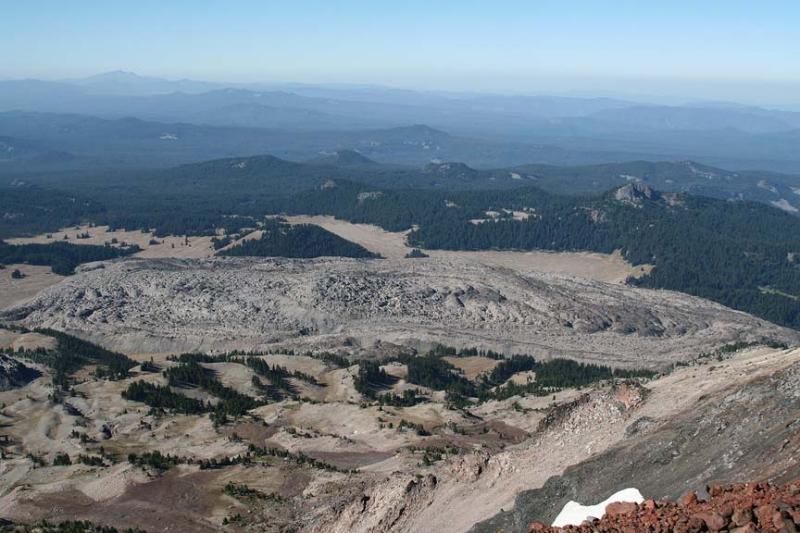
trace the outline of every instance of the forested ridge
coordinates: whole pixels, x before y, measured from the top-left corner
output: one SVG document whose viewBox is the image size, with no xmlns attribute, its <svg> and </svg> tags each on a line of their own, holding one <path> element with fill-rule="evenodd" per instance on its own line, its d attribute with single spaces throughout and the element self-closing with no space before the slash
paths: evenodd
<svg viewBox="0 0 800 533">
<path fill-rule="evenodd" d="M 0 240 L 0 264 L 15 264 L 20 263 L 44 266 L 50 266 L 54 273 L 62 275 L 69 275 L 74 273 L 74 268 L 83 263 L 112 259 L 132 254 L 140 250 L 136 245 L 121 247 L 94 245 L 78 245 L 61 241 L 54 242 L 47 244 L 32 244 L 12 245 Z"/>
<path fill-rule="evenodd" d="M 655 267 L 649 276 L 629 281 L 640 286 L 678 290 L 717 301 L 725 305 L 752 313 L 774 322 L 796 328 L 800 327 L 800 218 L 758 203 L 728 201 L 684 195 L 669 201 L 657 194 L 652 199 L 636 198 L 633 204 L 615 199 L 613 191 L 601 197 L 571 197 L 555 195 L 533 188 L 504 191 L 386 191 L 366 202 L 358 200 L 359 185 L 344 183 L 334 189 L 309 191 L 294 196 L 281 204 L 288 213 L 329 214 L 354 222 L 375 224 L 393 232 L 417 226 L 408 236 L 409 245 L 423 249 L 591 251 L 609 253 L 619 249 L 632 264 L 651 264 Z M 526 213 L 527 219 L 519 220 L 510 216 L 514 211 Z M 486 211 L 500 212 L 500 216 L 487 221 Z"/>
<path fill-rule="evenodd" d="M 249 256 L 311 258 L 326 256 L 333 256 L 359 258 L 373 258 L 377 256 L 359 245 L 332 233 L 318 226 L 308 224 L 292 225 L 273 219 L 267 219 L 262 228 L 262 236 L 257 239 L 248 239 L 222 251 L 218 255 L 235 256 Z"/>
<path fill-rule="evenodd" d="M 375 224 L 389 231 L 409 231 L 408 244 L 419 249 L 593 251 L 607 253 L 619 249 L 630 263 L 654 265 L 651 274 L 630 282 L 645 287 L 672 289 L 707 298 L 784 325 L 800 329 L 800 218 L 763 204 L 681 195 L 669 198 L 657 193 L 623 202 L 611 191 L 601 196 L 564 196 L 529 186 L 513 189 L 458 190 L 381 188 L 340 178 L 352 171 L 340 168 L 332 175 L 338 179 L 321 180 L 324 172 L 267 157 L 259 168 L 230 168 L 231 160 L 174 171 L 173 182 L 156 194 L 150 187 L 153 177 L 134 184 L 114 175 L 106 185 L 86 181 L 72 196 L 82 198 L 79 208 L 41 193 L 40 187 L 15 188 L 15 202 L 35 205 L 44 201 L 46 222 L 23 217 L 3 221 L 0 226 L 5 235 L 15 227 L 29 231 L 57 221 L 87 221 L 130 229 L 154 229 L 157 234 L 213 235 L 220 227 L 230 234 L 265 224 L 265 237 L 225 251 L 229 255 L 279 255 L 299 258 L 326 255 L 369 257 L 369 252 L 315 226 L 287 227 L 263 217 L 279 214 L 332 215 L 351 222 Z M 106 257 L 76 258 L 55 268 L 68 274 L 77 263 Z M 283 177 L 279 180 L 259 179 L 264 168 Z M 298 180 L 288 185 L 290 173 L 302 168 Z M 354 177 L 362 177 L 363 170 L 354 170 Z M 228 170 L 236 174 L 223 180 Z M 236 185 L 250 184 L 252 191 Z"/>
</svg>

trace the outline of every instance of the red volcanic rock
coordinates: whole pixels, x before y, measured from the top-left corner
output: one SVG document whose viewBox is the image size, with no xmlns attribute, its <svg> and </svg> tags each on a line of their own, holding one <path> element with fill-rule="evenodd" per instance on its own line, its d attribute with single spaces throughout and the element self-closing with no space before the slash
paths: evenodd
<svg viewBox="0 0 800 533">
<path fill-rule="evenodd" d="M 690 492 L 681 497 L 678 502 L 646 500 L 640 504 L 622 502 L 609 504 L 602 519 L 563 528 L 554 528 L 540 522 L 533 523 L 529 528 L 531 532 L 548 533 L 561 531 L 611 533 L 638 532 L 643 531 L 689 533 L 705 531 L 728 531 L 740 533 L 764 532 L 769 533 L 800 531 L 800 480 L 782 486 L 760 483 L 753 483 L 729 485 L 716 485 L 708 487 L 709 500 L 699 501 L 696 493 Z"/>
<path fill-rule="evenodd" d="M 631 514 L 636 512 L 638 507 L 636 503 L 632 502 L 613 502 L 606 506 L 605 511 L 605 516 L 616 516 L 624 514 Z"/>
<path fill-rule="evenodd" d="M 715 512 L 707 512 L 703 513 L 699 513 L 695 516 L 703 520 L 707 528 L 711 531 L 719 531 L 726 527 L 729 522 L 723 518 L 719 513 Z"/>
<path fill-rule="evenodd" d="M 680 500 L 680 505 L 687 507 L 694 505 L 698 501 L 696 492 L 692 491 L 685 494 Z"/>
<path fill-rule="evenodd" d="M 752 511 L 749 509 L 744 509 L 740 508 L 734 510 L 731 516 L 731 523 L 735 526 L 739 527 L 744 526 L 752 521 L 753 517 Z"/>
</svg>

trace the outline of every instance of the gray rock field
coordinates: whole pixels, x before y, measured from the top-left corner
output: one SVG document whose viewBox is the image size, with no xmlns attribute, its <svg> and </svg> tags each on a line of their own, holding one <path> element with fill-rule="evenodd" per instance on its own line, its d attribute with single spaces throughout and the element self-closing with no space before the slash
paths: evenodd
<svg viewBox="0 0 800 533">
<path fill-rule="evenodd" d="M 312 260 L 216 258 L 208 259 L 132 259 L 84 265 L 78 274 L 40 292 L 36 298 L 5 311 L 2 318 L 30 327 L 54 327 L 129 353 L 158 353 L 195 350 L 262 349 L 269 346 L 338 349 L 362 355 L 377 355 L 389 345 L 422 347 L 436 342 L 453 346 L 490 348 L 509 353 L 528 353 L 542 358 L 559 356 L 625 367 L 661 368 L 694 357 L 716 345 L 737 341 L 772 340 L 796 342 L 800 334 L 708 301 L 669 291 L 643 289 L 552 274 L 522 274 L 502 267 L 472 264 L 437 258 L 418 260 L 353 260 L 328 258 Z"/>
</svg>

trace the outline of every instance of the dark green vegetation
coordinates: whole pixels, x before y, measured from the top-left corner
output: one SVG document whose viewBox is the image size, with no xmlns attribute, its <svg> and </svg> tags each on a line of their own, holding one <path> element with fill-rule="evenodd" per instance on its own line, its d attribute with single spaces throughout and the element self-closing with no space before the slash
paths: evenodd
<svg viewBox="0 0 800 533">
<path fill-rule="evenodd" d="M 270 365 L 254 354 L 246 354 L 234 352 L 225 354 L 213 355 L 198 353 L 185 353 L 175 357 L 169 357 L 174 361 L 185 364 L 210 363 L 218 363 L 229 362 L 248 366 L 258 375 L 254 377 L 254 385 L 269 398 L 275 400 L 280 400 L 290 396 L 296 396 L 297 391 L 295 386 L 290 382 L 289 378 L 297 379 L 318 386 L 325 386 L 316 381 L 313 376 L 299 371 L 290 372 L 286 368 L 279 365 Z M 263 384 L 258 376 L 268 379 L 270 384 Z M 327 356 L 319 356 L 324 360 L 329 360 Z M 343 364 L 347 365 L 346 359 Z"/>
<path fill-rule="evenodd" d="M 339 472 L 352 472 L 352 470 L 342 469 L 336 466 L 306 455 L 302 452 L 295 454 L 286 450 L 272 447 L 260 447 L 250 444 L 248 447 L 248 453 L 254 457 L 274 457 L 292 460 L 299 465 L 308 465 L 313 468 L 330 471 Z"/>
<path fill-rule="evenodd" d="M 373 258 L 377 256 L 359 245 L 344 239 L 318 226 L 305 224 L 299 225 L 292 225 L 273 219 L 268 219 L 263 228 L 263 233 L 260 239 L 249 239 L 220 253 L 220 255 L 233 256 L 290 257 L 301 258 L 311 258 L 325 256 L 334 256 L 358 258 Z"/>
<path fill-rule="evenodd" d="M 640 161 L 573 166 L 560 166 L 535 164 L 516 167 L 514 171 L 524 178 L 531 180 L 536 186 L 548 191 L 563 194 L 601 194 L 611 189 L 628 183 L 629 179 L 637 179 L 657 190 L 686 193 L 723 199 L 744 199 L 766 203 L 784 198 L 792 204 L 796 195 L 791 188 L 798 186 L 798 176 L 772 172 L 740 170 L 730 171 L 691 161 Z"/>
<path fill-rule="evenodd" d="M 253 385 L 267 397 L 273 400 L 281 400 L 288 396 L 297 396 L 297 388 L 287 379 L 293 375 L 284 368 L 277 365 L 270 366 L 263 359 L 251 357 L 244 360 L 244 364 L 251 368 L 258 376 L 253 377 Z M 311 376 L 295 373 L 297 377 L 316 384 L 316 380 Z M 268 385 L 262 382 L 259 376 L 269 379 Z"/>
<path fill-rule="evenodd" d="M 261 447 L 249 444 L 247 454 L 228 457 L 216 458 L 200 460 L 176 455 L 164 454 L 157 451 L 140 454 L 132 453 L 128 455 L 128 462 L 137 466 L 152 468 L 162 472 L 181 464 L 198 464 L 201 470 L 213 470 L 241 464 L 247 465 L 252 464 L 258 459 L 273 457 L 292 461 L 298 465 L 305 465 L 322 470 L 338 472 L 351 472 L 301 453 L 295 454 L 286 450 L 272 447 Z M 233 490 L 241 496 L 245 495 L 246 489 L 241 491 Z M 255 493 L 249 493 L 252 497 Z"/>
<path fill-rule="evenodd" d="M 97 345 L 62 332 L 50 329 L 40 329 L 36 332 L 55 338 L 57 342 L 55 349 L 49 350 L 41 348 L 16 353 L 39 364 L 45 365 L 53 370 L 53 383 L 56 388 L 63 391 L 69 390 L 72 381 L 70 376 L 87 365 L 96 365 L 94 373 L 97 378 L 115 380 L 127 378 L 130 371 L 137 363 L 125 355 L 108 350 Z"/>
<path fill-rule="evenodd" d="M 185 414 L 197 414 L 209 412 L 215 424 L 225 424 L 229 417 L 239 417 L 263 403 L 222 384 L 211 371 L 195 361 L 189 361 L 162 371 L 170 386 L 161 386 L 141 381 L 131 383 L 121 396 L 129 400 L 142 402 L 154 409 L 169 410 Z M 214 403 L 192 399 L 172 389 L 199 388 L 214 396 L 218 401 Z"/>
<path fill-rule="evenodd" d="M 376 401 L 381 405 L 386 405 L 396 407 L 408 407 L 430 400 L 427 396 L 423 395 L 412 389 L 407 389 L 400 395 L 385 391 L 399 381 L 397 378 L 386 373 L 381 367 L 381 363 L 374 360 L 363 360 L 358 363 L 358 372 L 354 380 L 354 386 L 356 390 L 369 400 Z"/>
<path fill-rule="evenodd" d="M 213 470 L 235 465 L 243 464 L 247 465 L 253 463 L 250 454 L 208 459 L 194 459 L 189 457 L 167 454 L 163 454 L 158 451 L 153 451 L 140 454 L 132 453 L 128 455 L 128 462 L 134 465 L 145 468 L 150 468 L 162 472 L 181 464 L 197 464 L 200 470 Z"/>
<path fill-rule="evenodd" d="M 385 389 L 397 382 L 397 379 L 387 374 L 378 361 L 370 360 L 364 360 L 359 362 L 358 372 L 354 380 L 354 386 L 357 391 L 370 398 L 375 398 L 377 391 Z"/>
<path fill-rule="evenodd" d="M 151 384 L 143 381 L 138 381 L 130 384 L 122 394 L 123 398 L 133 401 L 141 402 L 151 407 L 159 409 L 166 409 L 180 413 L 187 414 L 200 414 L 208 411 L 209 407 L 205 402 L 191 398 L 173 391 L 170 387 Z"/>
<path fill-rule="evenodd" d="M 301 380 L 317 386 L 321 386 L 314 377 L 298 371 L 290 372 L 285 368 L 278 365 L 269 365 L 262 359 L 252 356 L 245 357 L 237 354 L 210 355 L 197 353 L 188 353 L 172 358 L 178 365 L 165 369 L 162 374 L 167 378 L 168 386 L 163 386 L 141 381 L 131 383 L 121 395 L 128 400 L 142 402 L 156 410 L 167 410 L 184 414 L 196 414 L 209 413 L 216 424 L 225 424 L 229 417 L 236 418 L 245 415 L 250 410 L 271 401 L 279 401 L 288 397 L 297 398 L 297 390 L 290 378 Z M 261 393 L 261 397 L 257 399 L 239 392 L 222 384 L 216 376 L 214 371 L 201 365 L 201 363 L 218 363 L 227 362 L 249 366 L 258 375 L 253 377 L 253 384 Z M 178 391 L 183 388 L 199 388 L 218 399 L 215 403 L 190 398 Z M 267 383 L 263 382 L 260 377 L 267 379 Z"/>
<path fill-rule="evenodd" d="M 170 385 L 176 387 L 198 387 L 217 397 L 220 401 L 213 407 L 212 416 L 216 422 L 224 422 L 227 416 L 241 416 L 249 410 L 262 404 L 255 399 L 240 393 L 233 389 L 224 385 L 214 376 L 212 371 L 195 362 L 189 362 L 168 369 L 164 371 Z"/>
<path fill-rule="evenodd" d="M 447 401 L 452 407 L 461 408 L 472 405 L 471 398 L 481 402 L 492 399 L 502 400 L 518 395 L 546 395 L 567 388 L 579 388 L 601 381 L 616 379 L 649 378 L 655 375 L 650 371 L 620 370 L 600 365 L 586 364 L 564 359 L 541 361 L 527 355 L 516 355 L 509 357 L 493 352 L 484 352 L 475 348 L 458 350 L 444 346 L 438 346 L 424 355 L 406 354 L 383 361 L 383 365 L 394 360 L 407 366 L 407 382 L 447 393 Z M 384 392 L 397 382 L 396 378 L 386 373 L 379 362 L 372 360 L 359 361 L 359 369 L 354 381 L 355 388 L 366 398 L 384 405 L 400 407 L 411 406 L 429 399 L 413 390 L 407 390 L 401 395 Z M 500 361 L 489 374 L 482 375 L 475 381 L 471 381 L 459 373 L 458 369 L 443 358 L 448 357 L 465 357 L 478 355 L 495 359 Z M 523 384 L 506 383 L 514 374 L 525 371 L 535 372 L 536 379 Z"/>
<path fill-rule="evenodd" d="M 6 237 L 37 234 L 79 224 L 85 220 L 100 217 L 105 210 L 100 203 L 75 194 L 48 188 L 26 185 L 0 186 L 0 212 L 5 215 L 0 217 L 0 239 Z"/>
<path fill-rule="evenodd" d="M 128 455 L 128 462 L 139 467 L 148 467 L 156 470 L 163 471 L 167 470 L 179 464 L 183 464 L 188 461 L 184 458 L 167 454 L 163 454 L 157 450 L 152 452 L 147 452 L 140 454 L 132 453 Z"/>
<path fill-rule="evenodd" d="M 23 533 L 146 533 L 144 530 L 137 528 L 118 529 L 114 527 L 110 526 L 99 525 L 89 521 L 62 521 L 57 523 L 53 523 L 46 521 L 42 521 L 34 524 L 6 524 L 0 525 L 0 531 L 6 532 Z"/>
<path fill-rule="evenodd" d="M 53 462 L 53 466 L 68 466 L 72 464 L 72 462 L 68 454 L 64 453 L 58 453 L 54 458 Z"/>
<path fill-rule="evenodd" d="M 259 490 L 251 488 L 244 484 L 239 484 L 231 482 L 228 482 L 223 489 L 224 493 L 237 499 L 250 500 L 252 499 L 261 500 L 282 501 L 283 499 L 278 493 L 265 493 Z"/>
<path fill-rule="evenodd" d="M 11 264 L 25 264 L 50 266 L 54 273 L 62 275 L 69 275 L 74 273 L 74 268 L 82 263 L 112 259 L 132 254 L 139 251 L 138 246 L 119 247 L 88 245 L 76 245 L 68 242 L 58 241 L 48 244 L 32 244 L 14 245 L 8 244 L 0 240 L 0 263 Z"/>
<path fill-rule="evenodd" d="M 290 213 L 329 214 L 355 222 L 376 224 L 388 230 L 399 231 L 418 226 L 409 236 L 410 245 L 431 249 L 478 250 L 496 249 L 519 250 L 541 249 L 559 251 L 587 250 L 606 253 L 619 249 L 632 264 L 654 264 L 653 273 L 633 282 L 641 286 L 678 290 L 717 301 L 731 307 L 752 313 L 782 325 L 800 328 L 800 219 L 776 209 L 755 203 L 725 201 L 685 195 L 669 197 L 647 189 L 629 191 L 630 201 L 619 201 L 612 192 L 600 197 L 559 196 L 533 188 L 504 191 L 465 191 L 448 193 L 429 191 L 384 191 L 383 195 L 367 202 L 358 202 L 358 195 L 365 187 L 354 184 L 342 184 L 334 189 L 307 191 L 279 204 Z M 491 222 L 473 225 L 470 219 L 485 219 L 487 209 L 506 214 Z M 528 220 L 514 220 L 509 211 L 529 212 Z"/>
<path fill-rule="evenodd" d="M 477 382 L 470 381 L 460 374 L 454 366 L 434 353 L 425 356 L 400 358 L 407 365 L 409 382 L 436 390 L 443 390 L 447 392 L 448 402 L 457 407 L 467 406 L 466 398 L 476 398 L 480 401 L 491 399 L 505 399 L 517 395 L 546 395 L 565 388 L 578 388 L 600 381 L 612 379 L 625 379 L 641 377 L 652 377 L 653 372 L 617 370 L 604 366 L 580 363 L 564 359 L 555 359 L 541 362 L 528 355 L 517 355 L 501 361 L 488 376 L 483 374 Z M 534 371 L 536 379 L 524 384 L 504 383 L 514 374 L 525 371 Z"/>
<path fill-rule="evenodd" d="M 620 201 L 611 192 L 601 196 L 562 196 L 530 186 L 537 178 L 514 179 L 510 171 L 478 171 L 460 164 L 435 164 L 418 170 L 376 165 L 333 166 L 294 163 L 268 156 L 219 160 L 137 175 L 110 173 L 100 178 L 82 177 L 71 182 L 74 193 L 98 208 L 85 216 L 92 221 L 130 229 L 155 229 L 158 234 L 212 235 L 219 227 L 231 234 L 255 227 L 269 214 L 331 215 L 357 223 L 370 223 L 395 232 L 417 227 L 409 235 L 410 245 L 422 249 L 484 250 L 491 249 L 613 252 L 619 248 L 630 263 L 655 265 L 651 274 L 633 282 L 644 287 L 673 289 L 704 297 L 790 327 L 800 326 L 800 218 L 762 204 L 681 195 L 676 197 L 635 189 Z M 270 222 L 265 240 L 250 241 L 228 253 L 261 255 L 268 254 L 306 257 L 323 254 L 362 256 L 368 252 L 314 227 L 285 228 L 280 222 Z M 577 176 L 616 176 L 627 169 L 634 175 L 643 174 L 662 185 L 684 173 L 694 180 L 727 183 L 756 179 L 745 173 L 729 173 L 693 164 L 635 164 L 574 169 Z M 37 206 L 41 188 L 15 186 L 16 202 Z M 45 197 L 48 222 L 76 217 L 71 207 L 60 216 L 58 204 Z M 13 218 L 0 220 L 0 234 L 31 229 L 31 223 Z M 475 219 L 488 220 L 487 211 L 495 211 L 497 218 L 479 225 L 469 222 Z M 539 168 L 538 173 L 555 178 L 557 170 Z M 771 185 L 753 185 L 765 192 Z"/>
<path fill-rule="evenodd" d="M 425 258 L 429 257 L 428 255 L 423 252 L 418 248 L 415 248 L 408 252 L 405 257 L 407 258 L 416 259 L 421 258 Z"/>
</svg>

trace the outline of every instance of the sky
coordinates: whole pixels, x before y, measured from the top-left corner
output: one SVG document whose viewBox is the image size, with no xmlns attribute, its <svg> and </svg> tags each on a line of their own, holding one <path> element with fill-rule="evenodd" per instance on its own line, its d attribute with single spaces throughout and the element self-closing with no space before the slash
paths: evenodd
<svg viewBox="0 0 800 533">
<path fill-rule="evenodd" d="M 85 0 L 0 0 L 0 78 L 75 78 L 118 69 L 154 76 L 236 82 L 358 83 L 427 89 L 521 93 L 628 94 L 678 94 L 699 98 L 777 101 L 800 101 L 800 3 L 796 0 L 529 0 L 525 1 L 427 0 L 326 0 L 167 0 L 105 1 Z"/>
</svg>

